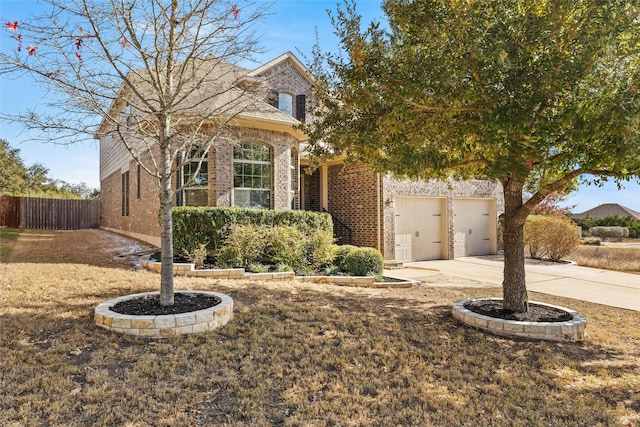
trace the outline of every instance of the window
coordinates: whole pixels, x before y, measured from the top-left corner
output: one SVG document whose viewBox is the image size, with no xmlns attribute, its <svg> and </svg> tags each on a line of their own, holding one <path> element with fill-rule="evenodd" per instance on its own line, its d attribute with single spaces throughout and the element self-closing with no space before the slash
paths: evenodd
<svg viewBox="0 0 640 427">
<path fill-rule="evenodd" d="M 239 207 L 258 208 L 271 208 L 271 177 L 272 173 L 271 150 L 268 146 L 252 142 L 244 142 L 234 147 L 234 158 L 233 162 L 234 172 L 234 205 Z"/>
<path fill-rule="evenodd" d="M 293 99 L 292 95 L 285 93 L 278 93 L 278 106 L 279 110 L 288 115 L 293 116 Z"/>
<path fill-rule="evenodd" d="M 182 192 L 182 204 L 186 206 L 208 206 L 208 153 L 205 153 L 203 148 L 195 148 L 190 151 L 183 162 L 181 178 Z"/>
<path fill-rule="evenodd" d="M 138 163 L 137 168 L 137 192 L 136 190 L 137 199 L 140 200 L 141 196 L 141 167 Z"/>
<path fill-rule="evenodd" d="M 122 193 L 121 202 L 122 200 L 121 207 L 121 212 L 122 216 L 129 216 L 129 170 L 121 175 L 121 186 Z"/>
<path fill-rule="evenodd" d="M 131 121 L 132 109 L 131 104 L 127 103 L 125 107 L 125 111 L 126 125 L 129 126 L 131 125 Z"/>
</svg>

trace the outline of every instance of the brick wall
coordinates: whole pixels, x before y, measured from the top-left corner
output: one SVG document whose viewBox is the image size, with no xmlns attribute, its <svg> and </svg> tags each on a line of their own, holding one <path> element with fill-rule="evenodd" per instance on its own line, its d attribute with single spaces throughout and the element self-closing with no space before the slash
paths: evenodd
<svg viewBox="0 0 640 427">
<path fill-rule="evenodd" d="M 344 165 L 340 164 L 328 167 L 328 194 L 329 198 L 328 211 L 353 230 L 353 245 L 378 248 L 377 212 L 376 175 L 363 165 Z"/>
<path fill-rule="evenodd" d="M 142 167 L 138 175 L 138 163 L 133 159 L 129 162 L 128 170 L 121 169 L 111 174 L 101 181 L 101 226 L 143 235 L 159 237 L 161 231 L 158 214 L 160 205 L 159 198 L 159 187 L 155 180 Z M 122 175 L 129 171 L 129 204 L 128 215 L 122 216 L 122 204 L 123 186 Z"/>
<path fill-rule="evenodd" d="M 233 146 L 229 144 L 215 148 L 211 154 L 210 162 L 214 162 L 209 167 L 210 174 L 209 178 L 210 194 L 209 203 L 213 206 L 232 206 L 233 176 Z"/>
<path fill-rule="evenodd" d="M 312 174 L 307 174 L 306 171 L 309 167 L 303 167 L 300 174 L 302 177 L 304 201 L 303 208 L 310 211 L 321 212 L 321 201 L 320 178 L 320 170 L 318 169 L 314 170 Z"/>
<path fill-rule="evenodd" d="M 159 211 L 160 207 L 159 194 L 159 184 L 145 171 L 141 167 L 140 174 L 140 182 L 138 182 L 138 165 L 133 159 L 130 163 L 130 203 L 129 216 L 131 231 L 147 235 L 160 236 L 161 228 L 159 220 Z M 140 185 L 140 198 L 137 197 L 138 189 L 138 185 Z"/>
</svg>

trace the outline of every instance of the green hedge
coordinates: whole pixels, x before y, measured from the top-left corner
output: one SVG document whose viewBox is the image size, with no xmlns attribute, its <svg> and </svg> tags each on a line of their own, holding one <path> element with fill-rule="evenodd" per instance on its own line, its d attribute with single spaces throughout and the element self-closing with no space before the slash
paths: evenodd
<svg viewBox="0 0 640 427">
<path fill-rule="evenodd" d="M 622 238 L 629 237 L 629 230 L 627 227 L 611 226 L 596 226 L 592 227 L 588 230 L 591 235 L 595 237 L 610 238 Z"/>
<path fill-rule="evenodd" d="M 590 229 L 597 226 L 609 226 L 626 227 L 629 231 L 628 237 L 635 238 L 640 238 L 640 222 L 631 216 L 621 217 L 616 215 L 614 216 L 610 216 L 603 218 L 592 218 L 588 217 L 579 221 L 578 223 L 586 233 Z"/>
<path fill-rule="evenodd" d="M 174 253 L 181 254 L 186 251 L 191 252 L 204 243 L 210 252 L 215 253 L 222 247 L 233 229 L 229 226 L 252 225 L 269 227 L 282 226 L 293 226 L 306 235 L 312 235 L 316 231 L 322 231 L 333 235 L 333 225 L 329 214 L 295 210 L 275 210 L 220 207 L 174 207 L 173 212 Z"/>
</svg>

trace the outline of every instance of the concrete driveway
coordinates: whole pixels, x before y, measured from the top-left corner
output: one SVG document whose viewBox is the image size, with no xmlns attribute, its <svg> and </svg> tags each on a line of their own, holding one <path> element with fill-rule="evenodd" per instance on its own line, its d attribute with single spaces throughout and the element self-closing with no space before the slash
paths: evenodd
<svg viewBox="0 0 640 427">
<path fill-rule="evenodd" d="M 640 275 L 591 268 L 568 264 L 559 264 L 528 261 L 525 267 L 526 272 L 527 290 L 597 303 L 610 306 L 640 311 Z M 439 286 L 455 286 L 457 278 L 462 280 L 459 286 L 470 287 L 501 287 L 503 277 L 503 262 L 495 257 L 465 257 L 452 260 L 425 261 L 405 264 L 404 268 L 385 270 L 387 276 L 418 280 L 427 285 Z"/>
</svg>

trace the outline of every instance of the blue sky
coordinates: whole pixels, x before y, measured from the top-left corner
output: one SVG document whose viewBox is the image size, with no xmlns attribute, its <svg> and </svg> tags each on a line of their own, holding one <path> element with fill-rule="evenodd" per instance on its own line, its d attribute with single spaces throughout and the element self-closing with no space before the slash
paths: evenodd
<svg viewBox="0 0 640 427">
<path fill-rule="evenodd" d="M 275 0 L 269 14 L 260 26 L 261 42 L 267 52 L 256 59 L 264 63 L 287 51 L 291 51 L 302 59 L 299 52 L 309 55 L 315 40 L 315 29 L 317 28 L 323 50 L 336 50 L 336 41 L 326 9 L 334 10 L 339 0 Z M 99 152 L 97 142 L 64 146 L 34 142 L 32 137 L 23 131 L 19 125 L 0 122 L 0 137 L 6 140 L 14 147 L 20 149 L 22 157 L 27 165 L 37 162 L 44 164 L 49 170 L 52 177 L 72 183 L 84 182 L 93 187 L 99 187 Z M 582 212 L 603 203 L 618 203 L 640 212 L 640 185 L 636 182 L 626 184 L 624 190 L 619 191 L 614 183 L 610 182 L 601 187 L 583 186 L 566 200 L 568 205 L 576 205 L 573 212 Z M 46 93 L 34 86 L 28 77 L 23 80 L 9 80 L 0 77 L 0 112 L 7 113 L 23 111 L 41 102 Z M 26 20 L 30 15 L 38 14 L 43 6 L 42 2 L 35 0 L 0 0 L 0 22 Z M 359 0 L 358 7 L 365 23 L 383 17 L 378 0 Z M 6 43 L 7 33 L 3 32 L 0 44 Z M 241 64 L 248 68 L 256 68 L 257 64 Z"/>
</svg>

